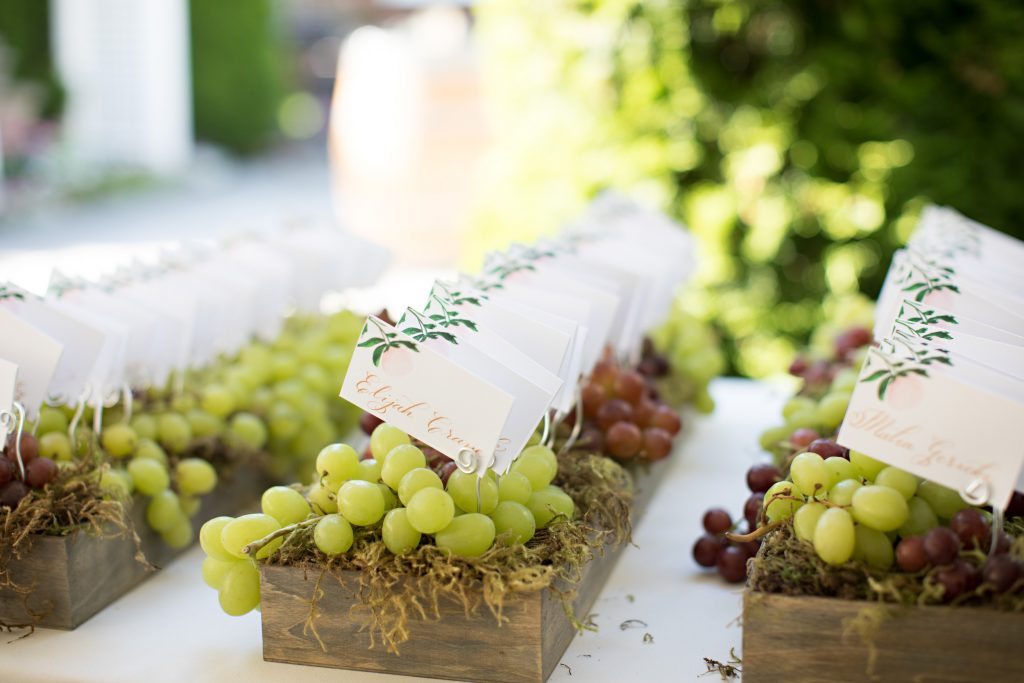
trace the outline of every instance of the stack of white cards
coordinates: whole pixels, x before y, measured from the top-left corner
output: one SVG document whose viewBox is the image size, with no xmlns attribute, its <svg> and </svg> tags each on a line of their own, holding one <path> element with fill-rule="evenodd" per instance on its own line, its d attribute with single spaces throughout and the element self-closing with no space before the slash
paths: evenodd
<svg viewBox="0 0 1024 683">
<path fill-rule="evenodd" d="M 927 207 L 907 248 L 896 252 L 877 306 L 874 336 L 879 345 L 869 351 L 838 438 L 843 445 L 959 491 L 967 502 L 1004 508 L 1015 490 L 1024 486 L 1024 244 L 964 217 L 949 208 Z"/>
<path fill-rule="evenodd" d="M 636 358 L 645 332 L 666 317 L 678 287 L 689 278 L 695 259 L 692 237 L 684 229 L 657 213 L 618 196 L 604 195 L 593 203 L 585 215 L 556 238 L 532 246 L 514 245 L 504 253 L 489 255 L 481 275 L 462 275 L 450 282 L 435 282 L 422 308 L 405 310 L 394 327 L 373 316 L 367 320 L 344 381 L 340 395 L 455 460 L 469 453 L 480 476 L 489 468 L 503 474 L 550 410 L 564 416 L 576 402 L 576 387 L 608 347 L 622 359 Z"/>
<path fill-rule="evenodd" d="M 172 374 L 208 364 L 222 354 L 231 355 L 253 339 L 271 340 L 279 334 L 286 313 L 317 310 L 323 294 L 367 285 L 376 281 L 390 259 L 386 249 L 329 227 L 302 227 L 256 238 L 238 239 L 215 248 L 182 247 L 166 254 L 157 265 L 125 267 L 99 282 L 83 282 L 54 273 L 46 296 L 36 296 L 10 283 L 0 285 L 0 413 L 9 414 L 16 400 L 32 419 L 44 401 L 72 405 L 86 401 L 97 406 L 110 403 L 128 387 L 164 387 Z"/>
</svg>

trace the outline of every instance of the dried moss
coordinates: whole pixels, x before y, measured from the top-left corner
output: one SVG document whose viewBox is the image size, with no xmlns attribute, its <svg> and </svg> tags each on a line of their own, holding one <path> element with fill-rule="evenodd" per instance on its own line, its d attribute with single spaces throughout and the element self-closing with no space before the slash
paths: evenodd
<svg viewBox="0 0 1024 683">
<path fill-rule="evenodd" d="M 608 545 L 628 542 L 631 533 L 630 510 L 632 499 L 632 478 L 624 469 L 604 456 L 576 452 L 560 458 L 560 469 L 555 481 L 573 498 L 577 506 L 577 519 L 557 521 L 538 531 L 530 543 L 507 546 L 499 543 L 478 558 L 455 557 L 429 543 L 403 555 L 394 555 L 384 547 L 379 526 L 359 529 L 351 552 L 331 558 L 320 553 L 312 542 L 313 527 L 307 527 L 292 533 L 268 563 L 301 567 L 320 573 L 311 603 L 307 631 L 315 635 L 323 580 L 335 580 L 357 597 L 353 617 L 361 620 L 370 634 L 372 647 L 379 643 L 395 654 L 409 636 L 409 619 L 430 620 L 440 618 L 442 604 L 448 602 L 460 605 L 467 615 L 486 609 L 499 623 L 505 622 L 504 608 L 518 594 L 550 589 L 559 595 L 571 620 L 579 629 L 584 627 L 572 613 L 573 587 L 579 582 L 583 568 Z"/>
<path fill-rule="evenodd" d="M 943 590 L 933 577 L 939 569 L 934 567 L 915 573 L 908 573 L 897 570 L 877 571 L 855 561 L 834 567 L 820 560 L 810 544 L 796 538 L 789 523 L 764 536 L 760 551 L 751 561 L 748 585 L 752 590 L 776 594 L 833 597 L 849 600 L 860 600 L 908 606 L 917 606 L 945 604 L 979 606 L 1005 611 L 1024 612 L 1024 578 L 1004 594 L 996 594 L 984 584 L 948 603 L 943 601 Z M 1009 551 L 1019 560 L 1024 558 L 1024 537 L 1017 536 Z M 1024 519 L 1016 518 L 1005 524 L 1006 532 L 1014 536 L 1024 529 Z M 983 557 L 979 552 L 977 560 Z"/>
</svg>

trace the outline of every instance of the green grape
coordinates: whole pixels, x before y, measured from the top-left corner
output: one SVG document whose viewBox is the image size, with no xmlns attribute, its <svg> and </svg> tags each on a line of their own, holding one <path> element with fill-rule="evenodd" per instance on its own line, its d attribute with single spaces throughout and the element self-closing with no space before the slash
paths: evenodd
<svg viewBox="0 0 1024 683">
<path fill-rule="evenodd" d="M 501 501 L 490 514 L 497 534 L 505 545 L 522 544 L 527 542 L 534 536 L 536 529 L 536 520 L 532 512 L 523 504 L 512 501 Z"/>
<path fill-rule="evenodd" d="M 824 459 L 824 464 L 829 474 L 829 480 L 828 489 L 830 489 L 840 482 L 849 479 L 856 479 L 858 475 L 852 464 L 844 458 L 835 456 Z"/>
<path fill-rule="evenodd" d="M 238 558 L 245 558 L 249 557 L 242 551 L 245 546 L 266 536 L 281 528 L 277 520 L 269 515 L 260 513 L 250 513 L 236 518 L 226 524 L 221 531 L 221 542 L 225 551 Z M 280 538 L 261 549 L 256 556 L 259 560 L 270 555 L 284 540 Z"/>
<path fill-rule="evenodd" d="M 179 495 L 179 501 L 183 514 L 190 518 L 194 517 L 198 512 L 201 506 L 201 500 L 197 497 L 193 496 Z"/>
<path fill-rule="evenodd" d="M 414 468 L 406 473 L 401 479 L 397 490 L 398 494 L 398 498 L 405 506 L 415 493 L 424 488 L 430 487 L 440 489 L 444 488 L 439 476 L 429 468 Z"/>
<path fill-rule="evenodd" d="M 219 602 L 223 611 L 231 616 L 241 616 L 253 610 L 260 604 L 260 579 L 258 570 L 251 561 L 238 562 L 226 573 L 222 579 L 219 591 Z"/>
<path fill-rule="evenodd" d="M 222 433 L 224 429 L 224 421 L 221 419 L 201 409 L 194 409 L 187 412 L 185 416 L 192 431 L 193 437 L 209 437 L 216 436 Z"/>
<path fill-rule="evenodd" d="M 228 387 L 221 384 L 209 384 L 204 388 L 200 402 L 200 407 L 211 415 L 223 419 L 233 412 L 235 408 L 235 395 Z"/>
<path fill-rule="evenodd" d="M 892 567 L 894 560 L 894 553 L 892 541 L 882 532 L 858 523 L 855 527 L 855 545 L 852 557 L 874 569 L 887 570 Z"/>
<path fill-rule="evenodd" d="M 435 545 L 439 548 L 444 549 L 455 555 L 467 557 L 475 557 L 481 555 L 493 546 L 496 532 L 495 523 L 487 515 L 476 513 L 467 513 L 454 518 L 445 528 L 435 534 Z"/>
<path fill-rule="evenodd" d="M 233 521 L 234 517 L 228 517 L 224 514 L 219 517 L 214 517 L 201 526 L 199 530 L 199 545 L 203 548 L 203 552 L 215 559 L 222 560 L 234 560 L 239 559 L 224 549 L 224 545 L 220 541 L 220 534 L 224 529 L 228 522 Z"/>
<path fill-rule="evenodd" d="M 216 469 L 207 461 L 200 458 L 186 458 L 179 461 L 175 471 L 177 488 L 183 495 L 203 495 L 211 492 L 216 486 L 218 479 Z"/>
<path fill-rule="evenodd" d="M 375 523 L 383 517 L 385 510 L 385 499 L 377 485 L 372 483 L 359 480 L 354 480 L 343 483 L 337 493 L 338 511 L 351 523 L 358 526 L 367 526 Z"/>
<path fill-rule="evenodd" d="M 808 496 L 818 496 L 827 492 L 830 479 L 830 475 L 821 456 L 810 452 L 804 452 L 795 456 L 790 465 L 790 475 L 799 490 Z"/>
<path fill-rule="evenodd" d="M 172 453 L 180 453 L 188 447 L 192 439 L 191 427 L 186 419 L 180 415 L 173 413 L 165 413 L 158 418 L 158 439 L 161 445 Z"/>
<path fill-rule="evenodd" d="M 322 517 L 315 527 L 313 536 L 315 544 L 320 551 L 329 556 L 337 555 L 348 551 L 353 544 L 354 536 L 351 525 L 345 518 L 338 514 L 331 514 Z"/>
<path fill-rule="evenodd" d="M 886 464 L 858 451 L 850 450 L 850 461 L 864 479 L 870 481 L 874 481 L 875 477 L 886 467 Z"/>
<path fill-rule="evenodd" d="M 240 412 L 232 416 L 229 427 L 229 441 L 236 447 L 244 448 L 252 450 L 259 450 L 266 444 L 268 437 L 268 431 L 262 420 L 252 413 Z"/>
<path fill-rule="evenodd" d="M 832 381 L 830 387 L 830 393 L 844 392 L 849 394 L 853 392 L 859 378 L 859 370 L 851 368 L 847 368 L 837 372 Z"/>
<path fill-rule="evenodd" d="M 931 481 L 923 481 L 918 485 L 917 496 L 925 501 L 931 508 L 938 518 L 948 520 L 958 511 L 968 506 L 956 491 Z"/>
<path fill-rule="evenodd" d="M 261 497 L 261 509 L 263 513 L 272 517 L 283 527 L 302 521 L 310 514 L 311 510 L 308 503 L 302 494 L 294 489 L 284 486 L 275 486 L 266 490 Z"/>
<path fill-rule="evenodd" d="M 890 466 L 882 469 L 875 478 L 874 483 L 878 485 L 887 486 L 896 490 L 907 500 L 913 497 L 917 490 L 919 481 L 915 476 L 905 471 L 895 467 Z"/>
<path fill-rule="evenodd" d="M 285 403 L 298 412 L 303 413 L 306 406 L 306 389 L 302 382 L 297 379 L 287 379 L 276 384 L 273 389 L 275 396 L 281 401 Z"/>
<path fill-rule="evenodd" d="M 839 565 L 848 561 L 852 556 L 855 546 L 856 538 L 853 520 L 851 516 L 844 508 L 829 508 L 821 514 L 814 532 L 814 548 L 819 557 L 828 564 Z"/>
<path fill-rule="evenodd" d="M 381 481 L 382 463 L 375 459 L 372 458 L 359 461 L 359 472 L 356 478 L 364 481 L 368 481 L 372 483 L 377 483 Z"/>
<path fill-rule="evenodd" d="M 146 439 L 155 440 L 158 436 L 158 421 L 156 417 L 152 415 L 143 413 L 135 416 L 131 419 L 130 424 L 140 439 Z"/>
<path fill-rule="evenodd" d="M 133 459 L 127 466 L 128 472 L 131 476 L 137 490 L 146 495 L 153 496 L 167 489 L 170 483 L 170 478 L 167 470 L 164 465 L 157 461 L 149 459 Z"/>
<path fill-rule="evenodd" d="M 108 493 L 109 496 L 117 500 L 126 500 L 131 497 L 134 489 L 134 483 L 131 476 L 127 471 L 119 469 L 107 469 L 101 474 L 99 482 L 101 488 Z"/>
<path fill-rule="evenodd" d="M 851 503 L 851 509 L 854 519 L 861 524 L 883 532 L 897 530 L 907 519 L 909 511 L 905 498 L 896 490 L 885 486 L 875 485 L 868 485 L 860 488 L 854 493 Z"/>
<path fill-rule="evenodd" d="M 905 537 L 922 535 L 939 524 L 937 516 L 929 504 L 922 498 L 915 496 L 908 501 L 908 518 L 898 529 L 899 537 Z"/>
<path fill-rule="evenodd" d="M 384 456 L 381 471 L 381 480 L 396 491 L 404 475 L 413 469 L 426 467 L 426 460 L 422 450 L 410 444 L 398 444 Z M 382 427 L 388 425 L 382 424 L 375 429 L 374 434 L 378 433 Z"/>
<path fill-rule="evenodd" d="M 186 519 L 181 510 L 178 495 L 168 489 L 165 489 L 154 494 L 147 506 L 146 513 L 147 524 L 157 532 L 161 533 L 169 530 L 182 519 Z"/>
<path fill-rule="evenodd" d="M 314 506 L 314 510 L 318 510 L 324 513 L 334 513 L 338 511 L 337 501 L 334 496 L 333 492 L 318 483 L 314 483 L 310 490 L 308 497 L 310 504 Z"/>
<path fill-rule="evenodd" d="M 847 479 L 837 483 L 830 489 L 829 496 L 829 501 L 837 505 L 844 506 L 851 505 L 853 496 L 857 490 L 862 487 L 862 483 L 857 479 Z"/>
<path fill-rule="evenodd" d="M 101 434 L 101 443 L 105 451 L 115 458 L 122 458 L 130 456 L 133 453 L 138 442 L 138 437 L 135 431 L 127 424 L 114 424 L 104 429 Z"/>
<path fill-rule="evenodd" d="M 407 445 L 411 444 L 410 438 L 401 430 L 393 426 L 386 423 L 382 423 L 376 427 L 371 435 L 370 442 L 370 447 L 373 457 L 379 461 L 385 461 L 385 457 L 395 448 L 402 445 Z"/>
<path fill-rule="evenodd" d="M 553 521 L 562 517 L 568 520 L 572 520 L 575 508 L 572 498 L 555 485 L 548 486 L 532 494 L 527 506 L 535 518 L 537 528 L 545 528 Z"/>
<path fill-rule="evenodd" d="M 385 504 L 385 512 L 399 506 L 399 500 L 394 491 L 385 484 L 379 482 L 375 484 L 381 492 L 384 498 Z"/>
<path fill-rule="evenodd" d="M 271 378 L 277 381 L 285 380 L 294 377 L 299 370 L 299 364 L 297 359 L 294 355 L 284 352 L 277 352 L 272 355 L 270 365 L 270 374 Z"/>
<path fill-rule="evenodd" d="M 478 502 L 481 514 L 490 514 L 495 508 L 499 501 L 498 485 L 492 478 L 485 476 L 479 479 L 479 500 L 477 494 L 478 478 L 475 473 L 466 473 L 460 470 L 454 470 L 448 480 L 446 488 L 458 508 L 465 512 L 478 512 Z"/>
<path fill-rule="evenodd" d="M 786 425 L 770 428 L 761 433 L 759 439 L 759 443 L 762 449 L 769 451 L 773 450 L 778 447 L 780 443 L 787 441 L 792 432 Z"/>
<path fill-rule="evenodd" d="M 40 416 L 36 428 L 36 432 L 40 437 L 51 433 L 67 433 L 69 422 L 67 415 L 59 409 L 43 405 L 40 410 Z"/>
<path fill-rule="evenodd" d="M 833 430 L 839 426 L 842 422 L 847 410 L 851 396 L 851 394 L 846 392 L 833 392 L 827 394 L 819 401 L 816 412 L 816 416 L 819 423 L 827 430 Z"/>
<path fill-rule="evenodd" d="M 359 456 L 351 446 L 341 443 L 335 443 L 324 447 L 319 453 L 316 459 L 316 471 L 324 485 L 330 490 L 337 491 L 345 481 L 359 478 Z"/>
<path fill-rule="evenodd" d="M 525 448 L 511 465 L 511 471 L 524 475 L 530 482 L 534 492 L 545 489 L 553 480 L 557 473 L 558 467 L 557 458 L 551 449 L 542 445 L 536 445 Z"/>
<path fill-rule="evenodd" d="M 271 437 L 288 441 L 298 435 L 302 428 L 302 419 L 300 414 L 285 403 L 275 403 L 270 409 L 268 415 L 268 426 Z"/>
<path fill-rule="evenodd" d="M 175 412 L 181 413 L 183 414 L 197 407 L 197 402 L 193 396 L 187 394 L 184 394 L 173 397 L 170 403 L 170 409 Z"/>
<path fill-rule="evenodd" d="M 137 443 L 134 459 L 148 459 L 156 461 L 167 467 L 168 459 L 165 452 L 154 440 L 147 438 L 143 438 Z"/>
<path fill-rule="evenodd" d="M 804 504 L 801 500 L 779 499 L 775 499 L 776 496 L 794 497 L 802 500 L 803 494 L 799 487 L 792 482 L 783 480 L 775 483 L 765 492 L 763 504 L 765 509 L 765 515 L 768 520 L 773 522 L 791 517 L 799 507 Z"/>
<path fill-rule="evenodd" d="M 783 418 L 787 421 L 797 413 L 812 412 L 816 410 L 817 406 L 813 399 L 803 396 L 794 396 L 783 405 L 782 414 Z"/>
<path fill-rule="evenodd" d="M 410 525 L 421 533 L 433 534 L 448 526 L 454 516 L 455 506 L 451 497 L 447 492 L 433 488 L 425 488 L 416 493 L 410 500 L 406 508 L 408 515 L 407 519 Z"/>
<path fill-rule="evenodd" d="M 794 531 L 797 537 L 802 540 L 813 543 L 816 526 L 821 516 L 827 509 L 825 505 L 819 502 L 810 502 L 796 510 L 793 516 L 793 521 Z"/>
<path fill-rule="evenodd" d="M 204 582 L 211 588 L 218 591 L 222 584 L 225 576 L 239 560 L 233 558 L 230 560 L 224 560 L 211 557 L 205 557 L 202 563 L 201 570 Z"/>
<path fill-rule="evenodd" d="M 53 431 L 42 434 L 38 440 L 39 455 L 55 461 L 71 461 L 73 453 L 70 440 L 66 433 Z"/>
<path fill-rule="evenodd" d="M 803 428 L 820 429 L 821 425 L 818 419 L 817 410 L 813 408 L 798 411 L 791 416 L 786 420 L 786 426 L 791 434 L 798 429 Z"/>
<path fill-rule="evenodd" d="M 187 516 L 182 516 L 171 528 L 161 533 L 161 538 L 167 545 L 173 549 L 179 549 L 184 548 L 191 544 L 194 537 L 192 525 Z"/>
<path fill-rule="evenodd" d="M 315 394 L 322 395 L 329 393 L 331 387 L 332 381 L 329 375 L 320 367 L 316 365 L 307 365 L 301 370 L 300 377 L 302 381 L 309 390 Z"/>
<path fill-rule="evenodd" d="M 533 492 L 532 484 L 526 476 L 520 473 L 511 471 L 500 477 L 498 484 L 498 496 L 500 501 L 510 501 L 519 503 L 525 506 Z"/>
<path fill-rule="evenodd" d="M 261 386 L 252 392 L 248 398 L 247 409 L 259 414 L 268 414 L 275 401 L 275 397 L 271 389 Z"/>
<path fill-rule="evenodd" d="M 383 540 L 388 550 L 397 555 L 402 554 L 416 548 L 421 540 L 421 533 L 410 524 L 408 517 L 408 511 L 403 508 L 396 508 L 386 514 L 382 527 Z"/>
</svg>

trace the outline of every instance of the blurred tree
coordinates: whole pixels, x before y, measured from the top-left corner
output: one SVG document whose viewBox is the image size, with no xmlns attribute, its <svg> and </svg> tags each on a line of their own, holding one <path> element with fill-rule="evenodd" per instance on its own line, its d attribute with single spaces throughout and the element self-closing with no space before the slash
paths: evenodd
<svg viewBox="0 0 1024 683">
<path fill-rule="evenodd" d="M 55 118 L 60 112 L 63 96 L 53 65 L 49 42 L 50 11 L 48 2 L 36 0 L 3 0 L 0 4 L 0 43 L 6 48 L 12 76 L 15 81 L 30 82 L 39 85 L 43 90 L 40 100 L 40 116 L 47 119 Z"/>
<path fill-rule="evenodd" d="M 552 0 L 548 2 L 491 1 L 477 6 L 480 42 L 497 117 L 499 145 L 482 191 L 477 248 L 481 250 L 552 230 L 604 187 L 616 187 L 657 204 L 688 223 L 702 245 L 700 297 L 688 302 L 691 309 L 719 325 L 736 371 L 757 376 L 777 371 L 838 299 L 861 290 L 876 295 L 893 250 L 906 241 L 923 203 L 945 203 L 992 226 L 1023 237 L 1024 194 L 1017 188 L 1024 166 L 1024 5 L 993 0 L 965 0 L 894 3 L 883 0 Z"/>
<path fill-rule="evenodd" d="M 239 154 L 251 154 L 265 148 L 274 138 L 278 130 L 278 110 L 285 93 L 285 85 L 290 57 L 280 30 L 277 13 L 271 0 L 190 0 L 191 44 L 195 130 L 197 137 L 223 146 Z"/>
</svg>

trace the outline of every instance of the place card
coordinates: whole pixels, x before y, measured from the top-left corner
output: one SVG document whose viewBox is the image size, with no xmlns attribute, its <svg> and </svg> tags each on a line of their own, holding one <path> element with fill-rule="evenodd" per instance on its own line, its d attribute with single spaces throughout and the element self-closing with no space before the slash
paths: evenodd
<svg viewBox="0 0 1024 683">
<path fill-rule="evenodd" d="M 18 365 L 10 361 L 0 358 L 0 414 L 5 413 L 13 415 L 13 403 L 18 392 L 17 381 Z M 0 451 L 6 443 L 6 434 L 0 432 Z"/>
<path fill-rule="evenodd" d="M 513 396 L 459 365 L 438 350 L 438 343 L 421 343 L 376 317 L 370 316 L 364 326 L 343 381 L 340 396 L 402 430 L 453 459 L 459 458 L 460 452 L 467 448 L 483 465 L 488 465 L 499 450 L 507 451 L 508 447 L 498 442 L 515 400 Z"/>
<path fill-rule="evenodd" d="M 0 330 L 4 330 L 0 337 L 0 357 L 18 365 L 18 382 L 14 399 L 24 405 L 29 419 L 35 419 L 42 404 L 46 397 L 48 388 L 58 365 L 63 348 L 61 344 L 31 324 L 23 320 L 6 308 L 0 308 Z"/>
</svg>

